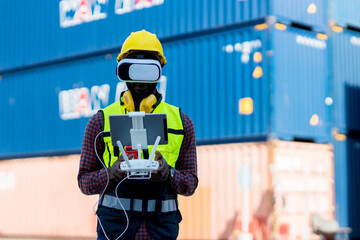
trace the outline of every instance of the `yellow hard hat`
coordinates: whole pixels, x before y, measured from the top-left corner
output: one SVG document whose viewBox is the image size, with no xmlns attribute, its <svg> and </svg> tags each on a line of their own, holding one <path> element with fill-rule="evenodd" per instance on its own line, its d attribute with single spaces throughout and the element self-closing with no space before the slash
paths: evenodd
<svg viewBox="0 0 360 240">
<path fill-rule="evenodd" d="M 118 62 L 123 59 L 126 54 L 132 51 L 148 51 L 155 52 L 160 58 L 160 62 L 162 66 L 166 64 L 166 59 L 163 53 L 162 45 L 161 44 L 156 35 L 144 30 L 140 31 L 134 32 L 132 32 L 130 36 L 125 40 L 122 46 L 121 51 L 117 58 L 117 62 Z"/>
</svg>

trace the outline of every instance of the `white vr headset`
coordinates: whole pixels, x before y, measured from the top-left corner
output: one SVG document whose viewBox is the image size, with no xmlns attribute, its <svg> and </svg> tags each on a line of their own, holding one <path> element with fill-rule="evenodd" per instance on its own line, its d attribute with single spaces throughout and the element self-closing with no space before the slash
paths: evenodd
<svg viewBox="0 0 360 240">
<path fill-rule="evenodd" d="M 121 81 L 130 82 L 151 83 L 155 83 L 159 81 L 162 74 L 162 70 L 159 61 L 150 59 L 122 59 L 118 64 L 116 69 L 116 73 L 118 77 Z"/>
</svg>

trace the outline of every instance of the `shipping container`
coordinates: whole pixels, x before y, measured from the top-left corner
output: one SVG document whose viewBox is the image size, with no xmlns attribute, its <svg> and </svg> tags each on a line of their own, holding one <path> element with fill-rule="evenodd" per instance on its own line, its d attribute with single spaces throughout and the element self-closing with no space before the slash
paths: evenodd
<svg viewBox="0 0 360 240">
<path fill-rule="evenodd" d="M 345 1 L 339 0 L 333 0 L 329 2 L 330 18 L 333 23 L 338 24 L 341 26 L 345 27 L 356 28 L 360 29 L 360 5 L 358 0 L 349 0 Z"/>
<path fill-rule="evenodd" d="M 331 40 L 330 38 L 332 61 L 332 80 L 333 84 L 332 91 L 332 97 L 334 102 L 332 120 L 334 127 L 338 128 L 341 132 L 345 133 L 349 131 L 360 131 L 360 107 L 359 109 L 360 100 L 360 32 L 348 30 L 336 26 L 332 28 Z"/>
<path fill-rule="evenodd" d="M 335 181 L 336 214 L 339 224 L 343 227 L 349 227 L 353 229 L 350 235 L 351 239 L 356 239 L 360 238 L 360 223 L 359 219 L 360 209 L 359 205 L 360 197 L 359 171 L 360 171 L 360 137 L 347 136 L 346 140 L 345 138 L 334 140 Z"/>
<path fill-rule="evenodd" d="M 246 233 L 251 233 L 254 240 L 279 239 L 315 239 L 310 228 L 309 215 L 317 213 L 328 219 L 334 218 L 333 154 L 330 145 L 276 141 L 264 143 L 247 143 L 204 146 L 198 147 L 198 166 L 199 186 L 193 197 L 180 197 L 180 205 L 184 219 L 181 224 L 180 239 L 237 239 Z"/>
<path fill-rule="evenodd" d="M 1 102 L 0 108 L 6 117 L 2 118 L 5 127 L 1 136 L 0 144 L 1 154 L 7 158 L 12 157 L 6 155 L 26 153 L 28 156 L 35 152 L 39 155 L 53 155 L 62 151 L 79 153 L 86 124 L 89 118 L 99 109 L 108 105 L 115 100 L 116 85 L 119 81 L 114 73 L 116 64 L 116 59 L 102 56 L 101 57 L 48 66 L 38 69 L 24 71 L 3 76 L 0 86 L 1 90 L 0 98 Z"/>
<path fill-rule="evenodd" d="M 206 144 L 255 140 L 276 139 L 320 142 L 325 143 L 329 141 L 329 112 L 330 104 L 326 101 L 329 96 L 327 48 L 326 36 L 281 24 L 270 25 L 264 24 L 164 43 L 164 50 L 168 63 L 164 68 L 159 88 L 166 102 L 180 107 L 194 122 L 198 144 Z M 0 154 L 2 158 L 12 158 L 20 154 L 57 154 L 63 151 L 80 151 L 82 137 L 87 121 L 91 115 L 119 98 L 120 91 L 126 88 L 124 83 L 119 82 L 115 75 L 116 51 L 97 57 L 89 58 L 2 75 L 0 83 L 0 111 L 8 115 L 0 121 L 6 127 L 0 137 Z"/>
<path fill-rule="evenodd" d="M 242 143 L 201 146 L 197 148 L 199 185 L 194 195 L 189 197 L 179 197 L 179 205 L 183 218 L 180 227 L 179 239 L 235 239 L 246 234 L 251 234 L 254 240 L 283 239 L 296 239 L 300 240 L 319 239 L 311 233 L 309 215 L 316 213 L 328 219 L 334 219 L 334 206 L 333 155 L 331 146 L 322 144 L 270 141 L 272 142 Z M 0 161 L 0 237 L 40 237 L 69 239 L 76 238 L 96 239 L 96 217 L 93 212 L 93 207 L 96 203 L 98 196 L 86 196 L 81 194 L 76 181 L 79 161 L 79 154 L 59 157 L 49 157 L 7 160 Z"/>
<path fill-rule="evenodd" d="M 111 49 L 119 49 L 122 43 L 131 32 L 144 29 L 156 33 L 158 37 L 165 41 L 175 37 L 225 27 L 231 27 L 238 24 L 249 24 L 249 21 L 257 21 L 268 16 L 276 16 L 288 22 L 294 22 L 312 27 L 326 27 L 326 5 L 324 0 L 250 0 L 246 1 L 232 0 L 228 1 L 220 0 L 149 0 L 145 1 L 129 0 L 61 0 L 57 1 L 0 1 L 0 28 L 2 35 L 0 47 L 0 73 L 6 71 L 15 71 L 24 67 L 30 67 L 40 65 L 50 61 L 52 63 L 77 56 L 90 54 Z"/>
<path fill-rule="evenodd" d="M 325 99 L 329 97 L 327 41 L 321 38 L 326 36 L 281 24 L 277 24 L 267 30 L 258 30 L 269 27 L 265 24 L 246 28 L 173 42 L 166 44 L 164 48 L 170 64 L 163 70 L 167 75 L 167 101 L 179 106 L 192 117 L 196 127 L 197 136 L 200 143 L 215 141 L 226 141 L 239 138 L 251 138 L 265 136 L 289 140 L 308 140 L 322 142 L 328 141 L 329 129 L 329 107 Z M 189 56 L 194 56 L 192 61 L 187 60 Z M 182 97 L 185 92 L 186 98 Z"/>
<path fill-rule="evenodd" d="M 77 183 L 77 176 L 79 164 L 79 154 L 59 157 L 47 157 L 26 159 L 0 161 L 0 237 L 17 237 L 23 239 L 30 237 L 38 238 L 41 237 L 51 238 L 62 237 L 66 239 L 95 237 L 96 231 L 96 216 L 93 211 L 93 207 L 98 199 L 98 195 L 86 196 L 81 193 Z"/>
<path fill-rule="evenodd" d="M 330 109 L 331 104 L 326 100 L 330 97 L 329 86 L 329 74 L 328 49 L 327 36 L 320 33 L 306 31 L 301 29 L 287 27 L 283 25 L 276 24 L 271 39 L 272 48 L 267 53 L 270 57 L 270 67 L 269 72 L 271 94 L 270 99 L 272 119 L 271 120 L 271 133 L 277 138 L 288 140 L 308 140 L 318 142 L 328 142 L 330 129 L 329 127 Z"/>
<path fill-rule="evenodd" d="M 314 30 L 322 31 L 326 31 L 328 24 L 328 13 L 329 1 L 319 0 L 297 0 L 293 1 L 283 0 L 270 0 L 270 5 L 271 9 L 270 14 L 287 23 L 297 24 L 305 26 Z"/>
</svg>

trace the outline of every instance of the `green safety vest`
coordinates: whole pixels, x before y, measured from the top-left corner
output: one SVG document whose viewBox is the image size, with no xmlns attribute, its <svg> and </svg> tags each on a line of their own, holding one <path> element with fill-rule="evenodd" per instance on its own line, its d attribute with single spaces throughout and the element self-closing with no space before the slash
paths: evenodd
<svg viewBox="0 0 360 240">
<path fill-rule="evenodd" d="M 181 117 L 179 108 L 166 103 L 161 101 L 159 105 L 156 107 L 152 113 L 166 113 L 167 117 L 168 137 L 168 145 L 158 145 L 157 151 L 159 151 L 170 166 L 175 167 L 176 162 L 179 156 L 180 150 L 184 136 L 184 129 Z M 123 114 L 127 114 L 125 106 L 119 101 L 110 105 L 102 110 L 103 114 L 103 131 L 110 131 L 109 120 L 109 115 Z M 103 161 L 107 167 L 111 166 L 118 158 L 114 153 L 114 148 L 111 142 L 111 136 L 104 136 L 103 140 L 105 144 L 105 147 L 103 155 Z M 148 145 L 149 154 L 154 146 L 152 145 Z"/>
</svg>

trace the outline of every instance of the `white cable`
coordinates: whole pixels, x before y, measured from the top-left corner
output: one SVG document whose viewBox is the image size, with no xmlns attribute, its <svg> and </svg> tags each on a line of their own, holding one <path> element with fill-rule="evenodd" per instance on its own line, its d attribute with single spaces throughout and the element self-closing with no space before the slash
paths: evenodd
<svg viewBox="0 0 360 240">
<path fill-rule="evenodd" d="M 97 139 L 99 135 L 105 132 L 106 131 L 100 131 L 95 138 L 94 143 L 94 149 L 97 157 L 100 162 L 103 166 L 106 172 L 107 176 L 107 182 L 105 187 L 99 198 L 99 200 L 97 200 L 93 207 L 93 211 L 97 217 L 97 219 L 99 222 L 101 228 L 107 240 L 110 240 L 107 235 L 103 227 L 100 219 L 95 210 L 95 206 L 98 205 L 99 201 L 103 196 L 109 184 L 109 174 L 106 166 L 103 162 L 99 156 L 97 152 L 96 143 Z M 124 212 L 125 216 L 127 220 L 127 224 L 125 230 L 114 240 L 118 240 L 127 230 L 129 225 L 129 218 L 125 209 L 121 203 L 117 193 L 117 190 L 120 185 L 124 180 L 128 179 L 128 177 L 126 177 L 120 181 L 117 185 L 115 189 L 115 193 L 118 201 L 121 207 Z"/>
<path fill-rule="evenodd" d="M 125 216 L 127 220 L 126 228 L 124 230 L 118 238 L 116 238 L 116 240 L 120 238 L 127 230 L 129 225 L 129 218 L 126 211 L 123 206 L 121 202 L 119 197 L 118 196 L 117 192 L 118 188 L 122 182 L 126 179 L 128 179 L 128 177 L 125 177 L 125 178 L 121 180 L 118 184 L 115 189 L 115 194 L 119 203 L 121 207 L 124 212 Z"/>
<path fill-rule="evenodd" d="M 106 171 L 107 177 L 107 182 L 105 187 L 99 198 L 99 200 L 97 200 L 93 207 L 93 210 L 96 216 L 95 207 L 96 206 L 103 195 L 109 184 L 109 175 L 107 169 L 107 168 L 99 156 L 97 152 L 96 143 L 97 139 L 100 134 L 104 133 L 104 131 L 100 131 L 102 132 L 99 132 L 95 138 L 94 143 L 94 149 L 97 157 L 100 162 L 103 166 Z"/>
<path fill-rule="evenodd" d="M 126 177 L 120 181 L 115 189 L 115 193 L 118 201 L 121 207 L 124 212 L 127 221 L 126 228 L 124 230 L 115 240 L 117 240 L 122 237 L 123 234 L 127 231 L 129 224 L 129 218 L 126 211 L 121 202 L 118 196 L 117 191 L 118 188 L 123 181 L 127 179 L 127 177 Z M 110 240 L 107 235 L 103 227 L 100 219 L 98 215 L 95 213 L 99 222 L 101 228 L 104 234 L 107 239 L 108 240 Z"/>
</svg>

